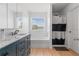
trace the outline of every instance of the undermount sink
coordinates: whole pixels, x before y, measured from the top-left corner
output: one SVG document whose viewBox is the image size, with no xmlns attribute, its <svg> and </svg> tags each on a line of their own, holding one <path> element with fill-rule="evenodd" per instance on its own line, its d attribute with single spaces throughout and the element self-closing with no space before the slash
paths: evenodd
<svg viewBox="0 0 79 59">
<path fill-rule="evenodd" d="M 27 33 L 19 33 L 21 34 L 16 34 L 19 35 L 25 35 Z"/>
</svg>

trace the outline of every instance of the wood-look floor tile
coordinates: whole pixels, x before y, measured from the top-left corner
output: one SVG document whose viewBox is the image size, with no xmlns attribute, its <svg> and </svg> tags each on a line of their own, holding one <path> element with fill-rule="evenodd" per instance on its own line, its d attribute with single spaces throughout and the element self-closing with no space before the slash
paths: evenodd
<svg viewBox="0 0 79 59">
<path fill-rule="evenodd" d="M 69 49 L 69 51 L 56 51 L 55 48 L 49 49 L 51 48 L 31 48 L 31 52 L 30 56 L 79 56 L 79 54 L 76 53 Z"/>
</svg>

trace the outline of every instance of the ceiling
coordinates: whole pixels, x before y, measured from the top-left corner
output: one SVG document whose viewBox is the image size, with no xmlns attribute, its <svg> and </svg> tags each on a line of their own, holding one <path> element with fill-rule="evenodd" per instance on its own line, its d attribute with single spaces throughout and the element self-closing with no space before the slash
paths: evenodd
<svg viewBox="0 0 79 59">
<path fill-rule="evenodd" d="M 69 3 L 56 3 L 54 4 L 53 5 L 53 11 L 55 12 L 59 12 L 66 7 Z"/>
</svg>

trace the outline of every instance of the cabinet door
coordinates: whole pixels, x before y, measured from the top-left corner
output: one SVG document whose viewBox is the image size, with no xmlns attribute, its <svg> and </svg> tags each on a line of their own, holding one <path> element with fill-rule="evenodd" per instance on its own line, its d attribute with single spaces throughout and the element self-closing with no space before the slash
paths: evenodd
<svg viewBox="0 0 79 59">
<path fill-rule="evenodd" d="M 16 3 L 8 3 L 8 28 L 14 28 L 14 21 L 16 13 Z"/>
<path fill-rule="evenodd" d="M 24 56 L 26 52 L 25 51 L 25 39 L 23 38 L 16 43 L 18 43 L 17 46 L 17 55 L 20 56 Z"/>
<path fill-rule="evenodd" d="M 30 53 L 30 43 L 31 45 L 30 40 L 30 35 L 29 35 L 25 37 L 25 43 L 26 55 L 29 55 Z"/>
<path fill-rule="evenodd" d="M 28 49 L 30 49 L 31 45 L 30 36 L 29 34 L 27 37 Z"/>
<path fill-rule="evenodd" d="M 5 3 L 0 3 L 0 28 L 7 28 L 7 4 Z"/>
<path fill-rule="evenodd" d="M 8 54 L 8 56 L 16 56 L 16 43 L 14 43 L 6 47 L 6 50 Z"/>
<path fill-rule="evenodd" d="M 14 43 L 10 45 L 5 47 L 0 50 L 0 56 L 16 56 L 16 47 L 15 43 Z"/>
<path fill-rule="evenodd" d="M 2 48 L 1 50 L 0 48 L 0 56 L 7 56 L 8 55 L 8 51 L 7 53 L 6 48 Z"/>
</svg>

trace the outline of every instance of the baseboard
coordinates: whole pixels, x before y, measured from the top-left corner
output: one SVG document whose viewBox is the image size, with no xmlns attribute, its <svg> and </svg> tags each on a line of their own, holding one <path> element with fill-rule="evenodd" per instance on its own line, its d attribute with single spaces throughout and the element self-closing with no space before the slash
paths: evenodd
<svg viewBox="0 0 79 59">
<path fill-rule="evenodd" d="M 49 48 L 50 44 L 49 46 L 49 40 L 31 40 L 31 48 Z"/>
<path fill-rule="evenodd" d="M 64 45 L 52 45 L 52 47 L 67 47 Z"/>
</svg>

